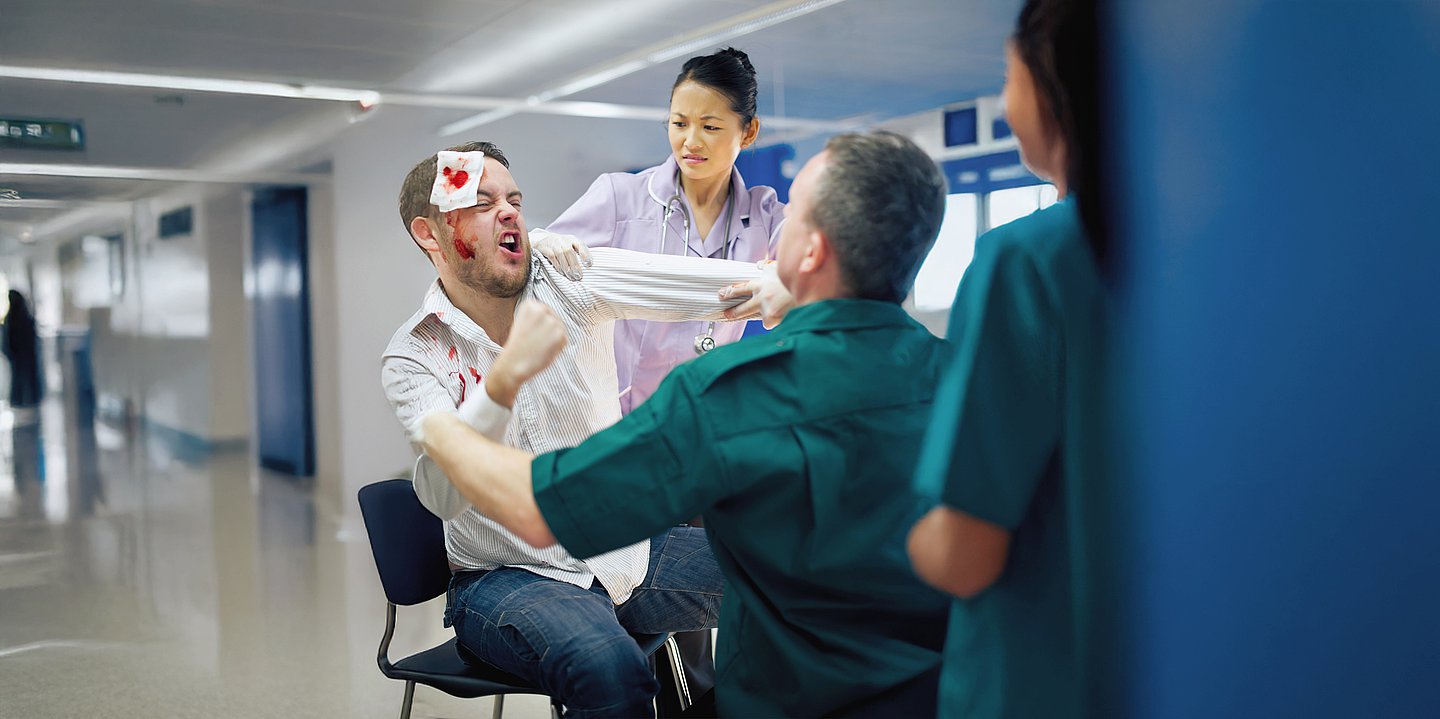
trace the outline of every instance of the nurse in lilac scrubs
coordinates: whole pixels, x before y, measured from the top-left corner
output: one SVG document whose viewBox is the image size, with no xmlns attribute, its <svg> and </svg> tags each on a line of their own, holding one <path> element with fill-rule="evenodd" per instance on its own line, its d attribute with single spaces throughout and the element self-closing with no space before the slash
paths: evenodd
<svg viewBox="0 0 1440 719">
<path fill-rule="evenodd" d="M 636 251 L 748 261 L 768 259 L 785 211 L 772 187 L 748 187 L 734 165 L 739 152 L 756 141 L 760 124 L 756 114 L 757 83 L 755 69 L 744 52 L 729 47 L 710 55 L 689 58 L 673 85 L 667 124 L 671 155 L 665 162 L 637 173 L 608 173 L 598 177 L 584 195 L 543 231 L 531 234 L 534 247 L 575 280 L 582 276 L 587 247 L 613 247 Z M 621 411 L 627 414 L 649 397 L 672 368 L 711 347 L 740 339 L 745 322 L 656 322 L 624 319 L 615 324 L 615 347 Z M 709 631 L 677 635 L 691 697 L 706 707 L 713 701 L 713 665 Z M 736 310 L 761 309 L 757 299 Z"/>
<path fill-rule="evenodd" d="M 645 252 L 751 261 L 767 259 L 785 210 L 770 186 L 748 187 L 734 165 L 740 151 L 754 143 L 759 131 L 755 69 L 744 52 L 731 48 L 688 60 L 673 85 L 667 127 L 672 154 L 664 163 L 637 173 L 607 173 L 597 178 L 585 194 L 545 229 L 556 234 L 538 241 L 535 247 L 573 277 L 582 271 L 578 258 L 559 235 L 571 235 L 589 247 L 612 247 Z M 616 359 L 622 412 L 626 414 L 650 396 L 671 368 L 698 355 L 697 346 L 715 346 L 740 339 L 745 323 L 661 322 L 629 320 L 617 322 L 615 334 Z"/>
</svg>

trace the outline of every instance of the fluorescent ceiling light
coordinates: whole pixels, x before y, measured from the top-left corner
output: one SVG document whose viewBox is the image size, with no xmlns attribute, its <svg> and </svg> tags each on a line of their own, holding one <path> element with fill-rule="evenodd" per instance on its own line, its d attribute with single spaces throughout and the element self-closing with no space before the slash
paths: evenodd
<svg viewBox="0 0 1440 719">
<path fill-rule="evenodd" d="M 11 163 L 0 163 L 0 175 L 75 177 L 113 179 L 207 183 L 229 183 L 302 184 L 328 181 L 331 176 L 324 174 L 302 173 L 218 173 L 210 171 L 178 169 L 67 164 Z"/>
<path fill-rule="evenodd" d="M 0 199 L 0 210 L 7 208 L 42 209 L 68 209 L 79 205 L 108 204 L 104 201 L 82 200 L 62 200 L 30 198 L 22 199 Z"/>
<path fill-rule="evenodd" d="M 643 69 L 649 65 L 645 62 L 640 60 L 632 60 L 576 79 L 536 95 L 540 102 L 547 101 L 577 93 L 612 81 Z"/>
<path fill-rule="evenodd" d="M 192 77 L 139 73 L 0 65 L 0 77 L 49 81 L 222 93 L 287 98 L 358 102 L 369 106 L 380 102 L 380 93 L 370 90 L 259 81 Z"/>
<path fill-rule="evenodd" d="M 560 101 L 548 103 L 535 110 L 536 112 L 609 119 L 647 120 L 659 123 L 665 119 L 666 108 L 630 106 L 608 103 L 576 101 Z"/>
<path fill-rule="evenodd" d="M 791 20 L 839 3 L 845 0 L 781 0 L 678 37 L 665 44 L 644 48 L 621 57 L 615 63 L 535 94 L 530 97 L 544 103 L 604 84 L 674 58 Z M 437 133 L 442 137 L 456 134 L 502 118 L 515 113 L 482 113 L 444 125 Z"/>
</svg>

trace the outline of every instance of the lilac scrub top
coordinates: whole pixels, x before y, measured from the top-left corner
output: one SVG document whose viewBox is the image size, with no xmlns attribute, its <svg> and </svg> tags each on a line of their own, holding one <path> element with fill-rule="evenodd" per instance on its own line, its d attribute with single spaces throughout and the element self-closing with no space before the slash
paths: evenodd
<svg viewBox="0 0 1440 719">
<path fill-rule="evenodd" d="M 599 176 L 582 196 L 545 229 L 555 233 L 574 235 L 590 247 L 611 247 L 654 253 L 660 252 L 660 227 L 668 200 L 679 191 L 676 180 L 677 164 L 673 156 L 663 163 L 637 173 L 609 173 Z M 672 212 L 663 247 L 664 254 L 721 258 L 724 242 L 730 241 L 728 260 L 757 261 L 769 257 L 783 217 L 784 205 L 780 203 L 773 188 L 765 186 L 747 188 L 738 170 L 732 170 L 732 192 L 707 237 L 700 238 L 698 228 L 692 225 L 687 247 L 682 245 L 685 229 L 681 211 Z M 704 333 L 709 323 L 700 321 L 669 323 L 622 319 L 615 324 L 616 361 L 622 413 L 628 413 L 649 397 L 672 367 L 697 356 L 694 347 L 696 337 Z M 738 340 L 743 334 L 745 322 L 716 322 L 713 334 L 717 346 Z M 737 202 L 726 238 L 725 222 L 731 203 Z M 691 202 L 680 192 L 687 211 Z"/>
</svg>

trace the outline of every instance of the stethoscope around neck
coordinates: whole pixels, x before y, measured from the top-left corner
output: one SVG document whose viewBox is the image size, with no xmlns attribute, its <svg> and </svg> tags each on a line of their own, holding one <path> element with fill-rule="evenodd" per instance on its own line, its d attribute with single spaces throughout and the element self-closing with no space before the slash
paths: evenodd
<svg viewBox="0 0 1440 719">
<path fill-rule="evenodd" d="M 691 225 L 691 215 L 681 195 L 682 184 L 678 166 L 674 177 L 676 190 L 664 204 L 664 213 L 659 230 L 657 254 L 664 254 L 671 218 L 677 211 L 681 215 L 683 231 L 682 244 L 682 257 L 690 251 L 689 236 Z M 723 228 L 724 232 L 720 259 L 729 259 L 731 239 L 731 225 L 735 206 L 738 202 L 735 192 L 734 181 L 732 175 L 726 214 Z M 694 349 L 697 355 L 702 355 L 714 349 L 716 344 L 713 334 L 717 322 L 712 320 L 708 324 L 705 331 L 694 338 Z"/>
</svg>

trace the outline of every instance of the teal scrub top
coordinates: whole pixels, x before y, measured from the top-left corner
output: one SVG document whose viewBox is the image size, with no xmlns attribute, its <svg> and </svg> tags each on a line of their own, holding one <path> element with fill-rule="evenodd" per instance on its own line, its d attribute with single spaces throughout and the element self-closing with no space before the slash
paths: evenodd
<svg viewBox="0 0 1440 719">
<path fill-rule="evenodd" d="M 959 351 L 943 382 L 917 474 L 917 489 L 947 506 L 1001 526 L 1012 532 L 1007 567 L 994 585 L 972 599 L 953 601 L 940 693 L 940 717 L 1043 717 L 1050 719 L 1081 715 L 1083 677 L 1077 657 L 1082 627 L 1076 605 L 1087 597 L 1084 489 L 1099 411 L 1096 401 L 1103 297 L 1098 272 L 1073 201 L 1069 199 L 984 234 L 977 242 L 974 260 L 964 275 L 953 306 L 948 335 Z"/>
<path fill-rule="evenodd" d="M 617 423 L 579 446 L 536 457 L 531 467 L 538 506 L 558 541 L 575 556 L 590 557 L 642 539 L 702 513 L 714 553 L 726 580 L 717 647 L 716 696 L 722 715 L 744 717 L 818 715 L 844 711 L 913 680 L 933 679 L 939 669 L 948 599 L 914 576 L 904 546 L 908 530 L 930 505 L 911 485 L 934 394 L 954 349 L 924 329 L 895 304 L 860 300 L 832 300 L 795 308 L 774 332 L 717 349 L 672 371 L 649 400 Z"/>
</svg>

